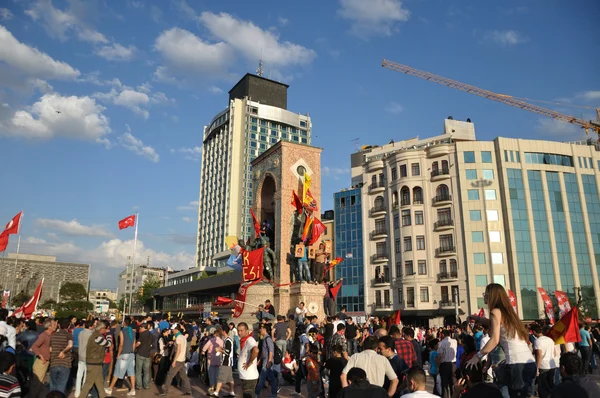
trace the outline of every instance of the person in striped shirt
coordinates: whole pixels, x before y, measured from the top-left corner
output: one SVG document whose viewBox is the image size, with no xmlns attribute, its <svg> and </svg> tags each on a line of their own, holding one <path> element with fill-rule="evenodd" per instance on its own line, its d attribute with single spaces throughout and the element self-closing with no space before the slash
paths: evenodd
<svg viewBox="0 0 600 398">
<path fill-rule="evenodd" d="M 232 374 L 232 370 L 234 357 L 233 348 L 234 347 L 233 338 L 228 335 L 229 331 L 229 325 L 223 325 L 222 328 L 217 330 L 217 332 L 223 341 L 223 346 L 217 348 L 217 351 L 220 355 L 222 359 L 219 369 L 218 377 L 216 387 L 211 396 L 218 397 L 223 384 L 228 384 L 230 388 L 230 392 L 227 396 L 234 397 L 234 380 Z"/>
<path fill-rule="evenodd" d="M 21 398 L 21 388 L 18 380 L 15 376 L 16 358 L 14 354 L 10 352 L 5 351 L 0 354 L 0 398 Z"/>
</svg>

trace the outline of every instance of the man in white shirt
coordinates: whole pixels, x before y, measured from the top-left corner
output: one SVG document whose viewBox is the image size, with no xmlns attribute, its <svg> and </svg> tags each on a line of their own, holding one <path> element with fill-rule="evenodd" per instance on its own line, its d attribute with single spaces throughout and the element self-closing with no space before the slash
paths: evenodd
<svg viewBox="0 0 600 398">
<path fill-rule="evenodd" d="M 3 308 L 1 309 L 0 310 L 0 325 L 5 326 L 7 330 L 6 338 L 7 336 L 9 346 L 16 350 L 16 329 L 12 326 L 7 324 L 6 321 L 8 317 L 8 310 Z"/>
<path fill-rule="evenodd" d="M 247 324 L 243 322 L 240 322 L 237 327 L 240 340 L 240 344 L 241 348 L 239 353 L 238 362 L 238 366 L 239 378 L 242 383 L 242 388 L 243 396 L 254 396 L 257 382 L 259 378 L 259 373 L 257 367 L 257 359 L 259 352 L 258 344 L 252 336 Z"/>
<path fill-rule="evenodd" d="M 355 367 L 363 369 L 366 372 L 368 383 L 382 387 L 386 376 L 390 382 L 388 393 L 390 397 L 394 395 L 399 382 L 397 376 L 388 359 L 382 355 L 377 354 L 376 350 L 378 346 L 378 339 L 373 336 L 369 336 L 363 344 L 364 350 L 351 356 L 341 375 L 341 381 L 344 388 L 348 386 L 347 377 L 349 370 Z"/>
<path fill-rule="evenodd" d="M 425 372 L 421 367 L 416 366 L 409 369 L 409 370 L 406 376 L 407 383 L 410 393 L 402 396 L 404 398 L 440 398 L 433 394 L 426 391 L 426 376 Z"/>
<path fill-rule="evenodd" d="M 453 333 L 449 330 L 445 328 L 442 332 L 443 338 L 438 347 L 438 355 L 440 362 L 438 373 L 440 377 L 442 386 L 442 398 L 450 398 L 453 393 L 453 378 L 456 368 L 457 341 L 449 336 Z"/>
<path fill-rule="evenodd" d="M 555 376 L 558 366 L 555 355 L 555 345 L 553 340 L 542 333 L 542 329 L 539 325 L 535 324 L 531 326 L 532 333 L 536 336 L 536 340 L 533 346 L 534 353 L 538 370 L 538 394 L 539 398 L 545 398 L 549 397 L 554 385 Z"/>
</svg>

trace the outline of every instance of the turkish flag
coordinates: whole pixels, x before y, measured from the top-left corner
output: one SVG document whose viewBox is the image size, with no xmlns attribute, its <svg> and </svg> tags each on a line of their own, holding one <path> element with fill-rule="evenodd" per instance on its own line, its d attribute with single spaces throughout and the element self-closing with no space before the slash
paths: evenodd
<svg viewBox="0 0 600 398">
<path fill-rule="evenodd" d="M 511 305 L 516 313 L 518 314 L 518 306 L 515 293 L 509 289 L 507 293 L 510 301 Z"/>
<path fill-rule="evenodd" d="M 549 320 L 552 325 L 555 323 L 555 316 L 552 302 L 547 293 L 545 289 L 541 287 L 536 288 L 540 294 L 541 297 L 544 304 L 546 315 L 548 316 Z"/>
<path fill-rule="evenodd" d="M 132 215 L 123 219 L 118 222 L 119 229 L 122 230 L 126 228 L 135 226 L 136 215 Z"/>
<path fill-rule="evenodd" d="M 5 251 L 7 247 L 9 242 L 9 238 L 8 234 L 3 233 L 1 234 L 0 235 L 0 252 L 1 252 Z"/>
<path fill-rule="evenodd" d="M 20 222 L 22 216 L 22 212 L 20 212 L 7 224 L 2 234 L 2 235 L 19 234 Z"/>
<path fill-rule="evenodd" d="M 218 306 L 230 304 L 235 300 L 226 297 L 218 296 L 216 301 L 213 304 L 213 305 Z"/>
</svg>

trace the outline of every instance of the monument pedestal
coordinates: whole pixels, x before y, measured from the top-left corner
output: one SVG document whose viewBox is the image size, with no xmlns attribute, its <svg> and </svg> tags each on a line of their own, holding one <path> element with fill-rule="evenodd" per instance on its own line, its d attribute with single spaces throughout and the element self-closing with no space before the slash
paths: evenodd
<svg viewBox="0 0 600 398">
<path fill-rule="evenodd" d="M 300 302 L 304 302 L 309 315 L 317 315 L 319 320 L 323 320 L 325 316 L 324 305 L 323 305 L 326 292 L 324 285 L 320 284 L 300 283 L 302 284 L 295 284 L 290 287 L 289 306 L 293 311 L 295 316 L 295 308 L 298 307 Z M 314 307 L 317 309 L 313 311 Z"/>
<path fill-rule="evenodd" d="M 246 303 L 242 314 L 239 318 L 235 318 L 234 321 L 236 324 L 240 322 L 246 322 L 251 327 L 258 322 L 256 315 L 250 315 L 258 310 L 258 305 L 264 305 L 266 299 L 270 299 L 273 305 L 274 293 L 274 287 L 270 284 L 265 282 L 261 282 L 248 288 L 245 301 Z M 276 311 L 280 310 L 276 307 L 275 307 Z"/>
</svg>

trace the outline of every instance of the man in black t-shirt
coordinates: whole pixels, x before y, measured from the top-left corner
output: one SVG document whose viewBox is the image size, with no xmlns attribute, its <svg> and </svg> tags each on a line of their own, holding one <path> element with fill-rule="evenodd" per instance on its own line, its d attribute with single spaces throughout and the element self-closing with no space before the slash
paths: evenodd
<svg viewBox="0 0 600 398">
<path fill-rule="evenodd" d="M 348 355 L 351 356 L 357 352 L 357 347 L 358 343 L 357 339 L 358 331 L 358 327 L 351 317 L 346 318 L 346 331 L 345 335 L 347 342 L 347 347 Z"/>
<path fill-rule="evenodd" d="M 135 366 L 136 380 L 136 389 L 150 389 L 150 379 L 151 375 L 150 371 L 151 363 L 151 356 L 150 352 L 152 347 L 152 343 L 153 337 L 148 330 L 148 325 L 145 323 L 141 323 L 138 328 L 138 338 L 135 344 L 136 354 Z"/>
</svg>

